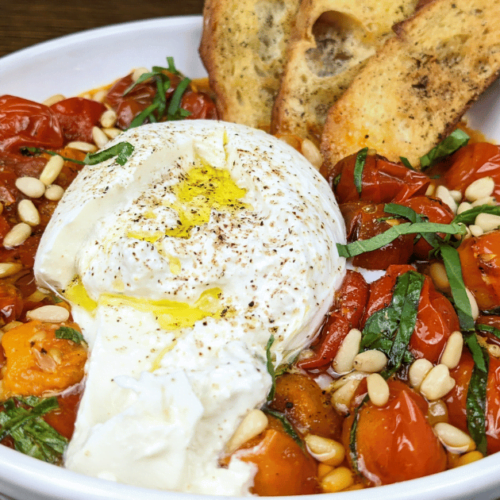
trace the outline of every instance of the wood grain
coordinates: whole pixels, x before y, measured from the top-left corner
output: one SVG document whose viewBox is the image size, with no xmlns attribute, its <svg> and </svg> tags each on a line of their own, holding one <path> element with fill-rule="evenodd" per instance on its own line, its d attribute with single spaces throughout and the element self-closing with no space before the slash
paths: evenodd
<svg viewBox="0 0 500 500">
<path fill-rule="evenodd" d="M 0 0 L 0 57 L 9 53 L 56 37 L 92 28 L 125 22 L 168 16 L 198 14 L 202 12 L 203 0 L 76 0 Z"/>
</svg>

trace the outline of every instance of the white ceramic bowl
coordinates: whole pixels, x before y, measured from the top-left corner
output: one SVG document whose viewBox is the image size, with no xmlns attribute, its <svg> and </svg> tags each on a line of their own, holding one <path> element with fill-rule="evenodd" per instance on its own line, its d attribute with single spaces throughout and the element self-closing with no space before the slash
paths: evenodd
<svg viewBox="0 0 500 500">
<path fill-rule="evenodd" d="M 126 74 L 134 67 L 164 65 L 166 56 L 174 56 L 177 67 L 191 77 L 204 77 L 205 73 L 197 52 L 203 20 L 197 16 L 160 19 L 119 25 L 89 31 L 61 38 L 32 47 L 0 59 L 0 95 L 8 93 L 39 101 L 57 93 L 71 96 L 108 83 Z M 175 499 L 196 500 L 223 498 L 164 492 L 134 487 L 88 477 L 44 463 L 0 445 L 0 491 L 18 500 L 139 500 L 171 500 Z M 416 480 L 362 491 L 335 494 L 335 500 L 422 500 L 434 499 L 491 500 L 500 498 L 500 453 L 467 466 Z M 490 138 L 500 140 L 500 85 L 495 85 L 474 106 L 469 115 L 471 125 L 481 130 Z M 307 500 L 333 499 L 332 494 L 322 496 L 288 497 Z"/>
</svg>

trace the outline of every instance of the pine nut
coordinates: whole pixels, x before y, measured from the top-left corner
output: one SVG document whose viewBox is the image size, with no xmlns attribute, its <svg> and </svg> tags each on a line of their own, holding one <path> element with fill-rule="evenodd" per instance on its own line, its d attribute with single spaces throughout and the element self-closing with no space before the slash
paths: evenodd
<svg viewBox="0 0 500 500">
<path fill-rule="evenodd" d="M 51 186 L 47 186 L 46 190 L 45 195 L 46 198 L 52 201 L 57 201 L 61 199 L 64 193 L 64 189 L 61 186 L 57 185 L 49 185 Z"/>
<path fill-rule="evenodd" d="M 51 157 L 45 166 L 40 176 L 40 181 L 42 181 L 45 186 L 52 184 L 57 178 L 61 172 L 64 165 L 64 161 L 62 157 L 58 155 Z"/>
<path fill-rule="evenodd" d="M 19 326 L 23 325 L 23 323 L 18 321 L 12 321 L 6 325 L 1 329 L 3 333 L 5 333 Z"/>
<path fill-rule="evenodd" d="M 473 208 L 476 207 L 484 205 L 496 205 L 496 199 L 491 196 L 483 198 L 482 198 L 473 202 L 472 205 Z"/>
<path fill-rule="evenodd" d="M 347 382 L 339 389 L 333 393 L 331 401 L 332 401 L 332 404 L 339 414 L 347 414 L 349 411 L 349 407 L 352 399 L 361 381 L 353 379 Z"/>
<path fill-rule="evenodd" d="M 258 435 L 265 430 L 268 424 L 268 417 L 260 410 L 253 408 L 245 417 L 240 424 L 227 444 L 226 449 L 227 453 L 232 453 L 245 443 Z"/>
<path fill-rule="evenodd" d="M 423 381 L 427 375 L 433 367 L 432 363 L 425 358 L 421 358 L 413 362 L 409 370 L 409 379 L 411 387 L 412 387 L 418 390 Z"/>
<path fill-rule="evenodd" d="M 460 203 L 462 198 L 462 194 L 460 191 L 456 190 L 452 190 L 451 189 L 450 194 L 454 201 L 458 204 Z"/>
<path fill-rule="evenodd" d="M 15 263 L 0 263 L 0 278 L 5 278 L 11 276 L 15 274 L 21 270 L 23 266 L 21 264 Z"/>
<path fill-rule="evenodd" d="M 469 299 L 473 319 L 475 320 L 478 318 L 479 314 L 479 308 L 476 300 L 474 296 L 471 291 L 467 288 L 466 287 L 466 292 Z"/>
<path fill-rule="evenodd" d="M 444 186 L 438 186 L 436 190 L 436 192 L 435 196 L 440 199 L 444 203 L 449 206 L 453 213 L 457 213 L 457 204 L 450 193 L 450 191 Z"/>
<path fill-rule="evenodd" d="M 500 216 L 492 214 L 485 213 L 481 213 L 476 217 L 475 221 L 475 225 L 479 226 L 485 232 L 491 231 L 497 229 L 500 225 Z"/>
<path fill-rule="evenodd" d="M 430 401 L 434 401 L 440 399 L 450 392 L 454 388 L 456 381 L 450 376 L 448 367 L 443 364 L 439 364 L 433 368 L 429 372 L 423 381 L 420 387 L 420 392 Z"/>
<path fill-rule="evenodd" d="M 30 337 L 29 341 L 32 342 L 42 342 L 46 340 L 47 334 L 45 331 L 37 331 L 35 334 Z"/>
<path fill-rule="evenodd" d="M 483 230 L 480 226 L 476 225 L 470 225 L 469 228 L 470 232 L 473 237 L 478 237 L 485 233 L 484 232 Z"/>
<path fill-rule="evenodd" d="M 388 384 L 385 380 L 381 375 L 377 373 L 373 373 L 367 377 L 367 383 L 368 395 L 372 403 L 379 407 L 384 406 L 388 402 L 390 393 Z"/>
<path fill-rule="evenodd" d="M 45 190 L 45 186 L 39 179 L 32 177 L 21 177 L 16 180 L 15 184 L 17 188 L 25 195 L 32 198 L 40 198 L 44 194 Z"/>
<path fill-rule="evenodd" d="M 74 141 L 67 144 L 68 149 L 69 148 L 70 148 L 78 150 L 84 152 L 93 152 L 97 151 L 97 149 L 95 145 L 81 141 Z"/>
<path fill-rule="evenodd" d="M 103 128 L 110 128 L 115 126 L 117 120 L 117 116 L 115 111 L 111 109 L 108 109 L 102 114 L 100 118 L 100 122 Z"/>
<path fill-rule="evenodd" d="M 471 237 L 471 232 L 469 228 L 469 227 L 462 223 L 458 223 L 461 228 L 465 228 L 465 234 L 455 234 L 454 237 L 455 239 L 460 240 L 464 240 L 470 237 Z"/>
<path fill-rule="evenodd" d="M 462 354 L 463 346 L 463 337 L 460 331 L 455 331 L 449 337 L 442 355 L 440 362 L 446 366 L 450 369 L 455 368 L 459 363 Z"/>
<path fill-rule="evenodd" d="M 434 195 L 435 191 L 435 185 L 430 183 L 425 193 L 425 197 L 426 196 L 430 197 Z"/>
<path fill-rule="evenodd" d="M 63 307 L 55 305 L 48 305 L 29 311 L 26 316 L 31 320 L 38 320 L 43 322 L 54 323 L 61 323 L 67 321 L 69 318 L 69 311 Z"/>
<path fill-rule="evenodd" d="M 132 79 L 135 83 L 143 74 L 151 72 L 151 71 L 144 67 L 139 67 L 141 68 L 136 68 L 132 73 Z"/>
<path fill-rule="evenodd" d="M 345 457 L 345 450 L 342 444 L 334 440 L 310 434 L 305 437 L 305 441 L 313 457 L 320 462 L 335 467 L 340 465 L 343 461 Z"/>
<path fill-rule="evenodd" d="M 109 139 L 113 139 L 115 138 L 122 133 L 122 129 L 121 131 L 120 129 L 111 127 L 112 128 L 104 128 L 103 131 Z"/>
<path fill-rule="evenodd" d="M 355 358 L 359 351 L 362 334 L 358 329 L 352 328 L 343 341 L 333 361 L 333 368 L 337 373 L 341 374 L 349 372 L 353 369 L 354 358 Z"/>
<path fill-rule="evenodd" d="M 61 364 L 62 360 L 62 352 L 58 349 L 54 348 L 50 348 L 48 352 L 49 355 L 58 365 Z"/>
<path fill-rule="evenodd" d="M 357 354 L 354 360 L 354 368 L 359 371 L 363 372 L 374 373 L 379 372 L 384 369 L 387 363 L 387 359 L 386 355 L 382 352 L 377 350 L 369 350 L 362 353 Z"/>
<path fill-rule="evenodd" d="M 495 187 L 495 183 L 492 177 L 484 177 L 473 182 L 466 188 L 465 193 L 465 197 L 468 201 L 473 202 L 483 198 L 489 197 L 493 194 Z"/>
<path fill-rule="evenodd" d="M 475 444 L 469 435 L 457 428 L 447 423 L 442 422 L 435 425 L 433 429 L 443 445 L 454 450 L 463 452 L 468 451 L 473 451 L 475 448 Z"/>
<path fill-rule="evenodd" d="M 332 466 L 323 463 L 319 463 L 318 466 L 318 470 L 317 475 L 319 480 L 320 479 L 325 476 L 334 469 Z"/>
<path fill-rule="evenodd" d="M 56 94 L 46 99 L 41 103 L 49 107 L 54 104 L 61 101 L 66 99 L 66 97 L 64 95 L 60 94 Z"/>
<path fill-rule="evenodd" d="M 457 209 L 457 213 L 458 215 L 464 212 L 473 208 L 471 204 L 467 202 L 461 202 Z"/>
<path fill-rule="evenodd" d="M 490 355 L 496 358 L 500 358 L 500 346 L 493 344 L 487 344 L 487 349 Z"/>
<path fill-rule="evenodd" d="M 91 96 L 90 93 L 84 93 L 79 96 L 80 97 L 86 99 L 91 100 Z"/>
<path fill-rule="evenodd" d="M 96 92 L 92 95 L 92 100 L 96 101 L 100 103 L 103 103 L 107 95 L 108 91 L 104 89 Z"/>
<path fill-rule="evenodd" d="M 448 412 L 447 405 L 441 400 L 437 400 L 429 403 L 427 415 L 428 422 L 432 426 L 436 425 L 437 423 L 448 422 Z"/>
<path fill-rule="evenodd" d="M 471 463 L 475 462 L 485 457 L 483 455 L 481 452 L 477 451 L 472 451 L 467 453 L 466 453 L 458 458 L 455 463 L 456 468 L 457 467 L 467 465 Z"/>
<path fill-rule="evenodd" d="M 445 267 L 441 262 L 435 262 L 430 265 L 429 269 L 429 273 L 434 284 L 437 290 L 441 291 L 446 292 L 450 290 L 450 284 L 447 275 Z"/>
<path fill-rule="evenodd" d="M 99 149 L 103 149 L 109 141 L 109 139 L 103 131 L 98 127 L 94 126 L 92 130 L 92 133 L 93 139 L 95 143 Z"/>
<path fill-rule="evenodd" d="M 352 472 L 346 467 L 340 467 L 335 469 L 324 477 L 321 481 L 321 485 L 323 492 L 328 493 L 332 493 L 339 492 L 353 485 L 354 484 L 354 480 Z"/>
<path fill-rule="evenodd" d="M 345 385 L 349 380 L 356 380 L 360 381 L 367 377 L 367 373 L 355 371 L 350 373 L 339 378 L 334 380 L 329 388 L 331 391 L 335 391 L 339 389 Z"/>
<path fill-rule="evenodd" d="M 23 222 L 15 225 L 5 236 L 3 242 L 3 246 L 6 248 L 12 248 L 21 245 L 31 234 L 32 228 L 27 224 Z"/>
<path fill-rule="evenodd" d="M 320 168 L 323 162 L 322 156 L 318 148 L 313 142 L 308 139 L 304 139 L 301 146 L 301 150 L 303 155 L 316 169 Z"/>
<path fill-rule="evenodd" d="M 21 221 L 33 227 L 40 224 L 40 215 L 37 209 L 31 200 L 25 199 L 20 201 L 17 208 L 19 217 Z"/>
</svg>

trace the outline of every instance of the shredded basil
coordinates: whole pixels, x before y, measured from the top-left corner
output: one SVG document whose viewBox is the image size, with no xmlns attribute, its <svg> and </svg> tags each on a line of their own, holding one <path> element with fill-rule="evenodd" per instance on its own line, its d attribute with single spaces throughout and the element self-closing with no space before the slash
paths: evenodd
<svg viewBox="0 0 500 500">
<path fill-rule="evenodd" d="M 500 314 L 500 307 L 495 307 L 495 308 L 488 310 L 484 310 L 482 313 L 485 315 L 490 315 L 499 316 Z"/>
<path fill-rule="evenodd" d="M 354 183 L 357 191 L 360 195 L 362 191 L 362 182 L 363 172 L 365 165 L 368 152 L 368 147 L 365 147 L 358 152 L 356 157 L 354 171 Z"/>
<path fill-rule="evenodd" d="M 484 205 L 480 205 L 482 206 L 475 207 L 464 212 L 463 212 L 455 217 L 453 222 L 460 223 L 468 224 L 469 225 L 474 223 L 477 216 L 482 213 L 492 214 L 496 215 L 500 215 L 500 206 Z"/>
<path fill-rule="evenodd" d="M 20 147 L 20 153 L 25 156 L 40 155 L 38 154 L 44 153 L 48 154 L 52 156 L 60 156 L 63 160 L 71 162 L 82 165 L 86 164 L 82 161 L 81 161 L 63 156 L 56 152 L 49 150 L 33 147 Z"/>
<path fill-rule="evenodd" d="M 135 128 L 139 126 L 144 124 L 145 120 L 149 118 L 151 121 L 156 122 L 156 118 L 154 117 L 153 112 L 159 107 L 159 103 L 157 102 L 152 104 L 146 108 L 135 117 L 129 125 L 128 129 Z"/>
<path fill-rule="evenodd" d="M 400 156 L 401 163 L 407 168 L 411 170 L 416 171 L 416 170 L 411 164 L 407 158 L 405 157 Z"/>
<path fill-rule="evenodd" d="M 353 421 L 350 432 L 349 441 L 349 452 L 353 468 L 356 473 L 360 474 L 358 462 L 357 447 L 357 429 L 359 418 L 359 413 L 363 405 L 369 400 L 369 396 L 366 395 L 359 405 L 355 409 L 353 415 Z"/>
<path fill-rule="evenodd" d="M 464 335 L 464 340 L 470 351 L 473 357 L 475 365 L 477 365 L 479 369 L 483 371 L 487 371 L 487 365 L 484 360 L 483 352 L 476 335 L 474 332 L 466 332 Z"/>
<path fill-rule="evenodd" d="M 334 187 L 337 187 L 341 180 L 341 173 L 340 173 L 334 178 L 333 183 Z"/>
<path fill-rule="evenodd" d="M 275 396 L 276 386 L 276 376 L 274 366 L 272 360 L 271 348 L 275 340 L 274 335 L 271 335 L 267 344 L 266 349 L 266 366 L 272 380 L 272 384 L 271 388 L 267 397 L 267 401 L 272 402 Z"/>
<path fill-rule="evenodd" d="M 286 433 L 292 437 L 299 446 L 303 449 L 305 448 L 303 442 L 287 418 L 283 413 L 273 410 L 268 407 L 262 407 L 262 411 L 276 418 L 281 422 Z"/>
<path fill-rule="evenodd" d="M 172 57 L 167 57 L 168 68 L 166 69 L 171 73 L 176 75 L 180 75 L 180 73 L 176 68 L 174 62 L 174 58 Z"/>
<path fill-rule="evenodd" d="M 420 162 L 422 170 L 429 168 L 467 144 L 470 138 L 466 133 L 459 129 L 458 128 L 428 153 L 420 158 Z"/>
<path fill-rule="evenodd" d="M 476 330 L 485 332 L 490 333 L 500 339 L 500 329 L 494 327 L 490 325 L 482 324 L 477 324 L 476 326 Z"/>
<path fill-rule="evenodd" d="M 72 328 L 63 326 L 59 328 L 55 331 L 55 337 L 59 339 L 65 339 L 70 340 L 77 344 L 79 344 L 85 341 L 82 334 L 78 331 Z"/>
<path fill-rule="evenodd" d="M 189 85 L 191 81 L 189 78 L 184 78 L 179 84 L 175 90 L 170 102 L 167 113 L 167 120 L 178 120 L 190 115 L 190 112 L 181 108 L 180 107 L 181 100 L 184 93 Z"/>
</svg>

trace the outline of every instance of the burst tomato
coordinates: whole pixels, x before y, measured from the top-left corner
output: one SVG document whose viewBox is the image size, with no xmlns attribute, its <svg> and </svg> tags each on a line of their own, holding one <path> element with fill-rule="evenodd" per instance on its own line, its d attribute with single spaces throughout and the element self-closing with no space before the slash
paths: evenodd
<svg viewBox="0 0 500 500">
<path fill-rule="evenodd" d="M 195 92 L 188 90 L 184 94 L 181 101 L 181 107 L 192 114 L 185 118 L 190 119 L 217 119 L 217 113 L 215 105 L 211 98 L 207 94 L 200 92 Z"/>
</svg>

